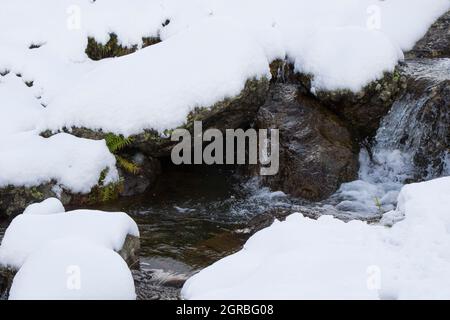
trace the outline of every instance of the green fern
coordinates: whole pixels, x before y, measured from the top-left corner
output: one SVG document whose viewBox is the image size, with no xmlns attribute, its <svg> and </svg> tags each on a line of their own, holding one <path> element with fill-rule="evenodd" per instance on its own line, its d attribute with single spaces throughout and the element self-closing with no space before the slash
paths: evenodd
<svg viewBox="0 0 450 320">
<path fill-rule="evenodd" d="M 117 135 L 110 133 L 108 133 L 105 138 L 106 142 L 107 145 L 111 153 L 115 153 L 123 149 L 128 146 L 133 142 L 133 138 L 130 137 L 126 138 L 121 135 Z"/>
<path fill-rule="evenodd" d="M 120 156 L 116 155 L 117 163 L 126 171 L 132 174 L 137 175 L 141 170 L 141 169 L 138 165 L 133 162 L 126 159 Z"/>
</svg>

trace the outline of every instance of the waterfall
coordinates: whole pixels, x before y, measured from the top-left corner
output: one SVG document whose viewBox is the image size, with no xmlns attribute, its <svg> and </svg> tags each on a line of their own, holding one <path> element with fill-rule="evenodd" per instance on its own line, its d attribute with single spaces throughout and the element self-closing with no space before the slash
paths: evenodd
<svg viewBox="0 0 450 320">
<path fill-rule="evenodd" d="M 360 156 L 360 163 L 359 180 L 344 184 L 331 199 L 337 210 L 345 212 L 352 212 L 367 216 L 377 216 L 394 209 L 399 191 L 404 184 L 414 182 L 428 180 L 450 174 L 450 59 L 428 59 L 430 60 L 408 61 L 403 67 L 403 73 L 408 77 L 408 87 L 406 93 L 395 102 L 390 111 L 383 119 L 372 144 L 370 150 L 362 149 Z"/>
</svg>

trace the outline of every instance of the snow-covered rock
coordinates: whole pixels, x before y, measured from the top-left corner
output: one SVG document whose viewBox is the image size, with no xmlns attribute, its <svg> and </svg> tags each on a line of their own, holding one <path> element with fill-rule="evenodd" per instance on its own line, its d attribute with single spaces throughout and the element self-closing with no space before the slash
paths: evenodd
<svg viewBox="0 0 450 320">
<path fill-rule="evenodd" d="M 396 211 L 389 213 L 390 220 L 399 221 L 391 228 L 367 224 L 360 221 L 343 222 L 325 215 L 316 221 L 295 213 L 284 222 L 278 222 L 254 235 L 240 252 L 223 259 L 189 279 L 182 290 L 183 297 L 187 299 L 448 299 L 450 295 L 450 234 L 447 227 L 450 222 L 450 176 L 430 181 L 405 186 L 400 193 Z"/>
<path fill-rule="evenodd" d="M 6 231 L 0 247 L 0 265 L 7 266 L 19 269 L 31 254 L 47 245 L 49 243 L 56 240 L 69 237 L 76 237 L 85 239 L 109 249 L 117 252 L 121 250 L 125 242 L 127 235 L 139 237 L 139 232 L 136 223 L 125 213 L 114 213 L 86 210 L 78 210 L 69 212 L 56 214 L 42 215 L 25 214 L 17 216 L 11 223 Z"/>
<path fill-rule="evenodd" d="M 30 205 L 23 214 L 15 218 L 6 231 L 0 246 L 0 297 L 8 297 L 12 299 L 136 299 L 134 284 L 129 268 L 134 268 L 139 262 L 139 231 L 135 222 L 125 213 L 113 213 L 88 210 L 66 211 L 58 199 L 51 198 L 41 203 Z"/>
<path fill-rule="evenodd" d="M 43 119 L 45 110 L 39 101 L 25 84 L 22 79 L 10 73 L 4 77 L 0 77 L 0 192 L 2 200 L 0 200 L 0 216 L 5 212 L 8 215 L 22 209 L 32 200 L 44 200 L 41 196 L 33 197 L 25 194 L 25 190 L 8 190 L 13 187 L 38 188 L 45 189 L 45 185 L 50 184 L 73 193 L 88 193 L 98 184 L 102 171 L 107 171 L 103 184 L 113 183 L 118 180 L 115 157 L 110 153 L 104 141 L 96 141 L 78 138 L 64 133 L 45 138 L 39 135 L 38 124 Z M 9 198 L 14 199 L 14 203 L 5 203 Z M 57 196 L 59 192 L 54 192 L 50 196 Z M 42 190 L 33 194 L 43 193 Z"/>
<path fill-rule="evenodd" d="M 132 300 L 136 299 L 133 277 L 125 261 L 115 252 L 104 247 L 92 243 L 82 238 L 65 238 L 49 243 L 29 256 L 14 278 L 9 295 L 9 300 L 119 300 Z"/>
<path fill-rule="evenodd" d="M 220 101 L 240 95 L 248 79 L 270 78 L 269 63 L 263 50 L 256 41 L 228 19 L 219 19 L 213 18 L 194 26 L 156 45 L 144 49 L 134 54 L 107 61 L 88 74 L 76 85 L 56 98 L 47 108 L 47 117 L 42 129 L 58 130 L 64 127 L 83 127 L 126 135 L 139 134 L 145 129 L 153 129 L 161 132 L 181 126 L 186 120 L 189 113 L 197 107 L 210 107 Z"/>
</svg>

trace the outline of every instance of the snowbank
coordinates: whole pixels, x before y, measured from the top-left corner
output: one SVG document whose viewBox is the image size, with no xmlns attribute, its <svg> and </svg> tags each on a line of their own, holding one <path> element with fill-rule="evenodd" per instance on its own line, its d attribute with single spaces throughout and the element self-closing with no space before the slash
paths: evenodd
<svg viewBox="0 0 450 320">
<path fill-rule="evenodd" d="M 270 78 L 269 63 L 262 48 L 237 25 L 227 19 L 210 19 L 184 31 L 161 43 L 145 49 L 131 55 L 107 61 L 81 79 L 78 85 L 56 98 L 47 108 L 47 120 L 42 129 L 48 128 L 56 130 L 66 127 L 87 127 L 127 135 L 136 134 L 150 128 L 160 131 L 175 128 L 185 123 L 188 113 L 196 107 L 209 107 L 225 98 L 237 96 L 244 88 L 246 81 L 250 79 Z"/>
<path fill-rule="evenodd" d="M 41 249 L 53 241 L 60 239 L 71 237 L 80 238 L 110 250 L 119 251 L 122 247 L 125 241 L 127 235 L 139 236 L 138 228 L 135 222 L 125 213 L 108 213 L 99 211 L 83 210 L 78 210 L 65 213 L 50 214 L 46 215 L 26 214 L 20 215 L 14 219 L 6 231 L 0 247 L 0 265 L 9 266 L 19 269 L 25 262 L 31 254 Z"/>
<path fill-rule="evenodd" d="M 110 153 L 104 141 L 97 141 L 82 139 L 66 134 L 58 134 L 47 139 L 40 136 L 37 126 L 44 116 L 44 109 L 32 94 L 22 80 L 14 75 L 10 74 L 0 79 L 0 188 L 10 185 L 31 187 L 54 181 L 61 186 L 75 193 L 88 193 L 93 186 L 97 185 L 102 171 L 108 168 L 108 173 L 104 182 L 108 183 L 118 180 L 115 157 Z"/>
<path fill-rule="evenodd" d="M 9 185 L 14 185 L 30 187 L 36 186 L 53 181 L 75 193 L 87 193 L 97 184 L 104 169 L 109 169 L 105 182 L 106 184 L 118 180 L 118 173 L 115 165 L 117 160 L 109 151 L 104 140 L 99 141 L 77 138 L 71 135 L 63 133 L 55 135 L 47 139 L 31 133 L 24 133 L 10 136 L 0 137 L 0 180 L 0 187 L 5 187 Z"/>
<path fill-rule="evenodd" d="M 79 238 L 69 238 L 52 242 L 30 255 L 15 277 L 9 295 L 9 300 L 31 300 L 35 299 L 44 300 L 134 300 L 136 296 L 132 275 L 125 261 L 115 252 Z"/>
<path fill-rule="evenodd" d="M 400 193 L 397 210 L 389 213 L 389 219 L 402 220 L 390 228 L 379 226 L 372 226 L 360 221 L 345 223 L 328 216 L 322 217 L 316 221 L 306 218 L 299 214 L 292 215 L 284 222 L 276 222 L 272 226 L 257 233 L 248 241 L 243 250 L 220 261 L 205 269 L 187 281 L 182 291 L 183 298 L 190 299 L 445 299 L 450 298 L 450 234 L 447 227 L 450 222 L 450 176 L 436 180 L 405 186 Z"/>
</svg>

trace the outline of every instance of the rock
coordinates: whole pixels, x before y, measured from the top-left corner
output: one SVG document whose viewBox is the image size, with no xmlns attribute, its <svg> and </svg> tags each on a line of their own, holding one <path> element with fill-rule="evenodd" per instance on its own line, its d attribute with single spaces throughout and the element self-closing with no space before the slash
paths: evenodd
<svg viewBox="0 0 450 320">
<path fill-rule="evenodd" d="M 270 81 L 266 78 L 258 79 L 248 80 L 242 92 L 233 98 L 229 98 L 219 102 L 212 106 L 203 107 L 199 107 L 194 110 L 187 116 L 186 123 L 179 128 L 192 129 L 194 121 L 202 121 L 204 130 L 209 128 L 226 129 L 233 129 L 245 127 L 254 121 L 257 112 L 260 106 L 264 104 L 269 88 Z M 150 128 L 139 134 L 128 137 L 132 141 L 128 147 L 138 151 L 149 157 L 158 158 L 170 156 L 171 149 L 177 143 L 170 141 L 170 134 L 175 128 L 168 130 L 163 136 Z M 96 140 L 105 139 L 110 133 L 104 132 L 100 130 L 93 130 L 86 128 L 65 128 L 64 131 L 77 137 Z M 47 131 L 42 133 L 45 138 L 53 134 Z"/>
<path fill-rule="evenodd" d="M 288 84 L 275 84 L 271 92 L 271 97 L 259 111 L 256 124 L 258 128 L 278 128 L 280 132 L 280 169 L 278 175 L 262 177 L 262 182 L 275 190 L 281 190 L 294 196 L 301 197 L 308 200 L 318 200 L 325 199 L 338 189 L 341 183 L 353 180 L 357 177 L 358 167 L 358 150 L 349 131 L 341 120 L 334 114 L 325 108 L 314 98 L 298 91 L 296 85 Z"/>
<path fill-rule="evenodd" d="M 212 106 L 204 107 L 198 107 L 188 115 L 185 125 L 180 127 L 192 130 L 194 121 L 202 121 L 204 131 L 210 128 L 215 128 L 220 130 L 242 128 L 246 127 L 253 122 L 260 106 L 264 104 L 269 88 L 269 80 L 265 78 L 258 80 L 248 80 L 242 92 L 237 96 L 223 100 Z M 134 137 L 133 146 L 145 154 L 157 157 L 165 157 L 169 156 L 172 148 L 176 143 L 171 142 L 169 137 L 163 138 L 153 131 L 149 130 L 139 135 Z M 167 135 L 170 136 L 170 131 Z"/>
<path fill-rule="evenodd" d="M 142 269 L 138 270 L 133 270 L 132 272 L 135 283 L 136 292 L 137 300 L 180 300 L 180 291 L 182 286 L 186 280 L 186 278 L 178 277 L 174 276 L 164 280 L 164 281 L 160 278 L 155 270 L 149 270 Z M 167 281 L 171 282 L 170 278 L 174 278 L 174 280 L 171 284 Z"/>
<path fill-rule="evenodd" d="M 139 237 L 136 237 L 131 235 L 127 235 L 127 236 L 124 243 L 122 247 L 118 252 L 118 254 L 122 257 L 129 267 L 131 269 L 139 269 L 139 263 L 140 245 L 140 241 Z"/>
<path fill-rule="evenodd" d="M 384 77 L 365 86 L 360 92 L 356 93 L 349 90 L 321 91 L 315 92 L 317 99 L 325 106 L 334 112 L 339 116 L 347 123 L 359 141 L 363 141 L 374 136 L 382 118 L 387 114 L 395 100 L 401 95 L 406 86 L 406 79 L 401 74 L 397 68 L 393 73 L 385 73 Z M 299 77 L 306 88 L 309 92 L 311 88 L 311 77 Z"/>
<path fill-rule="evenodd" d="M 140 153 L 139 153 L 126 160 L 133 165 L 131 166 L 136 166 L 136 169 L 125 169 L 123 165 L 119 167 L 119 174 L 123 180 L 123 187 L 120 192 L 120 196 L 125 197 L 133 196 L 142 194 L 150 188 L 154 184 L 161 172 L 161 165 L 158 159 L 151 157 L 147 157 Z M 125 159 L 125 157 L 121 157 L 119 163 Z"/>
<path fill-rule="evenodd" d="M 413 58 L 439 58 L 450 57 L 450 11 L 445 14 L 434 23 L 423 38 L 419 41 L 416 44 L 412 50 L 406 54 L 406 57 L 410 59 Z"/>
<path fill-rule="evenodd" d="M 25 208 L 32 203 L 41 202 L 48 198 L 57 197 L 53 188 L 55 183 L 49 183 L 40 186 L 28 188 L 24 187 L 17 187 L 9 186 L 5 188 L 0 188 L 0 217 L 7 217 L 16 215 L 22 213 Z M 70 202 L 70 197 L 63 193 L 60 198 L 61 202 L 65 205 Z"/>
<path fill-rule="evenodd" d="M 8 297 L 8 293 L 12 285 L 13 280 L 15 275 L 17 271 L 15 271 L 9 268 L 4 268 L 0 266 L 0 300 L 6 300 Z"/>
<path fill-rule="evenodd" d="M 99 60 L 107 58 L 118 57 L 133 53 L 139 49 L 147 47 L 157 43 L 161 42 L 160 37 L 146 37 L 142 38 L 142 46 L 134 45 L 127 47 L 121 45 L 116 34 L 111 33 L 108 42 L 105 44 L 98 43 L 94 38 L 90 37 L 88 39 L 88 44 L 85 52 L 90 59 L 95 60 Z"/>
</svg>

